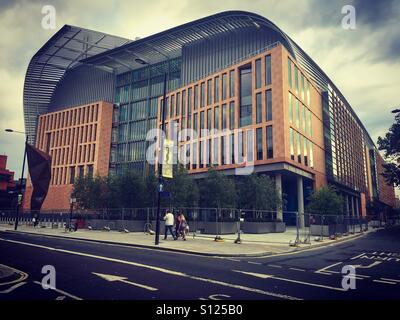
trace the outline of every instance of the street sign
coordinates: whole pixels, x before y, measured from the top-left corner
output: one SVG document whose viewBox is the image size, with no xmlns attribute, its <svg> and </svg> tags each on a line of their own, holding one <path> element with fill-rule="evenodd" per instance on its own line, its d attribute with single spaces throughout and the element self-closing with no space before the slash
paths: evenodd
<svg viewBox="0 0 400 320">
<path fill-rule="evenodd" d="M 166 178 L 173 178 L 173 149 L 174 145 L 173 140 L 166 139 L 164 140 L 163 153 L 162 172 L 162 176 Z"/>
</svg>

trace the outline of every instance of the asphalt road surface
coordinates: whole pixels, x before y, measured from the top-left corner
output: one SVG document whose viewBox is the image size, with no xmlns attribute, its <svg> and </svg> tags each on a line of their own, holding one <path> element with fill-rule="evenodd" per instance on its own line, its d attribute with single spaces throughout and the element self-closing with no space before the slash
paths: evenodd
<svg viewBox="0 0 400 320">
<path fill-rule="evenodd" d="M 166 300 L 237 300 L 336 299 L 344 300 L 353 299 L 400 299 L 400 227 L 389 229 L 379 230 L 357 239 L 296 253 L 254 258 L 228 258 L 210 257 L 123 246 L 8 232 L 0 232 L 0 300 L 97 300 Z M 342 268 L 347 265 L 353 265 L 356 275 L 346 278 Z M 43 289 L 43 284 L 50 284 L 52 266 L 55 272 L 54 287 L 47 289 Z M 342 286 L 344 280 L 347 287 Z"/>
</svg>

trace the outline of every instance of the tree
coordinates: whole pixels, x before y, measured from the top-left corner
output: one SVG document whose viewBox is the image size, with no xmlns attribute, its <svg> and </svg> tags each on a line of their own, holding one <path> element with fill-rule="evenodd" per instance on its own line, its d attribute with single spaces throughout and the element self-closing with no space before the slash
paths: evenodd
<svg viewBox="0 0 400 320">
<path fill-rule="evenodd" d="M 276 187 L 274 181 L 270 178 L 266 176 L 253 173 L 253 174 L 246 176 L 241 177 L 237 179 L 237 184 L 236 184 L 238 204 L 242 209 L 263 210 L 274 211 L 282 207 L 282 200 Z"/>
<path fill-rule="evenodd" d="M 382 164 L 385 170 L 382 174 L 388 184 L 398 187 L 400 186 L 400 111 L 396 114 L 394 123 L 384 137 L 378 137 L 378 141 L 379 150 L 384 151 L 384 155 L 385 159 L 388 163 Z"/>
<path fill-rule="evenodd" d="M 235 206 L 236 195 L 235 190 L 235 184 L 233 179 L 226 176 L 222 171 L 218 171 L 214 168 L 210 168 L 208 172 L 206 178 L 199 181 L 200 197 L 200 202 L 203 207 L 230 208 Z"/>
<path fill-rule="evenodd" d="M 165 180 L 165 190 L 171 192 L 171 198 L 170 200 L 174 207 L 197 207 L 199 198 L 199 193 L 197 185 L 194 180 L 193 176 L 189 175 L 186 169 L 181 163 L 174 167 L 173 174 L 173 178 Z"/>
<path fill-rule="evenodd" d="M 338 215 L 343 213 L 343 200 L 341 196 L 337 192 L 335 188 L 331 186 L 324 186 L 319 189 L 314 191 L 309 198 L 309 203 L 307 207 L 307 210 L 309 213 L 326 215 Z"/>
</svg>

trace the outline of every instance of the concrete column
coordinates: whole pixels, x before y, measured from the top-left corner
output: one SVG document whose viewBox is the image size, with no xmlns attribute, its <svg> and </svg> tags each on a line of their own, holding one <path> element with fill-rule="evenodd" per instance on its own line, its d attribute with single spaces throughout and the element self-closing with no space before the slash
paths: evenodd
<svg viewBox="0 0 400 320">
<path fill-rule="evenodd" d="M 304 220 L 304 204 L 303 185 L 303 179 L 301 176 L 297 176 L 297 192 L 298 208 L 298 212 L 300 216 L 300 220 L 299 218 L 300 223 L 299 227 L 303 229 L 305 225 Z"/>
<path fill-rule="evenodd" d="M 281 174 L 275 174 L 275 178 L 276 188 L 278 192 L 280 200 L 282 201 L 282 178 Z M 282 207 L 277 209 L 277 219 L 280 219 L 282 222 L 283 220 L 283 214 Z"/>
</svg>

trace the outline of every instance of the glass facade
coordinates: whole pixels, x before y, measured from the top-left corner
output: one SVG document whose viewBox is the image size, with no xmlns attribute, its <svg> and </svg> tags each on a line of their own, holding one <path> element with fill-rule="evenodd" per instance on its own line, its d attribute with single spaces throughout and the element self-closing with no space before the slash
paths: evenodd
<svg viewBox="0 0 400 320">
<path fill-rule="evenodd" d="M 272 126 L 267 126 L 267 131 L 266 129 L 267 137 L 267 157 L 268 159 L 273 158 L 273 135 Z"/>
<path fill-rule="evenodd" d="M 266 114 L 266 121 L 271 121 L 272 119 L 272 90 L 268 90 L 265 92 L 265 96 Z"/>
<path fill-rule="evenodd" d="M 262 160 L 263 158 L 263 147 L 262 138 L 263 140 L 262 128 L 257 128 L 256 131 L 256 159 L 258 160 Z"/>
<path fill-rule="evenodd" d="M 232 100 L 232 102 L 230 102 L 230 106 L 229 110 L 230 116 L 230 128 L 232 131 L 235 127 L 235 104 Z"/>
<path fill-rule="evenodd" d="M 235 96 L 235 72 L 236 71 L 232 70 L 229 72 L 230 78 L 230 96 L 231 98 Z"/>
<path fill-rule="evenodd" d="M 240 70 L 240 107 L 239 114 L 240 112 L 239 119 L 240 127 L 246 126 L 252 124 L 252 70 L 250 65 L 241 69 Z"/>
<path fill-rule="evenodd" d="M 222 100 L 225 100 L 227 97 L 227 75 L 225 72 L 222 76 Z"/>
<path fill-rule="evenodd" d="M 272 82 L 272 77 L 271 60 L 271 55 L 267 55 L 265 58 L 265 83 L 266 85 L 270 85 Z"/>
<path fill-rule="evenodd" d="M 261 59 L 257 59 L 255 62 L 255 67 L 256 85 L 256 89 L 260 88 L 261 86 Z"/>
<path fill-rule="evenodd" d="M 256 123 L 261 123 L 262 121 L 262 95 L 261 93 L 257 93 L 256 96 Z"/>
</svg>

